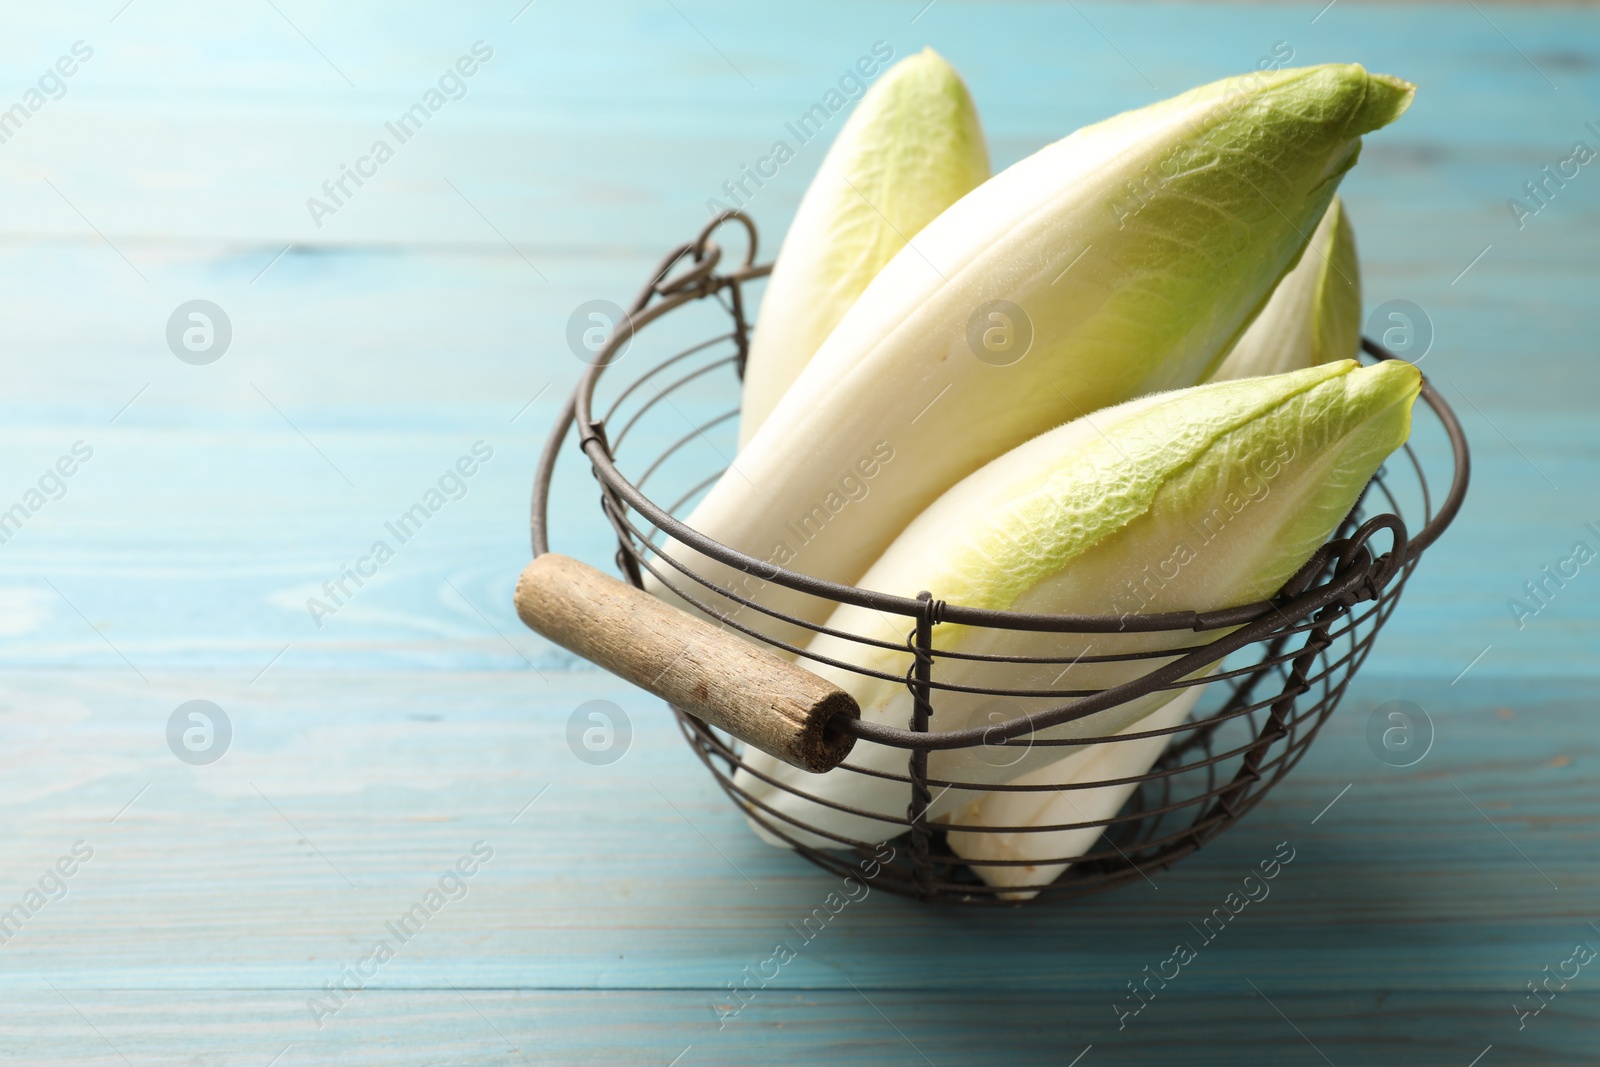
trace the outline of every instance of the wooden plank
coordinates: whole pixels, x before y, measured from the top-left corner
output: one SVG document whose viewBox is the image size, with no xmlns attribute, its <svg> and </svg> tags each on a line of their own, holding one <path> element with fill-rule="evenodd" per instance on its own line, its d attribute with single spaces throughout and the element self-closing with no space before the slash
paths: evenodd
<svg viewBox="0 0 1600 1067">
<path fill-rule="evenodd" d="M 477 985 L 510 988 L 716 988 L 768 957 L 838 884 L 794 856 L 759 843 L 684 746 L 662 705 L 601 676 L 494 672 L 333 673 L 272 669 L 256 681 L 223 675 L 22 674 L 5 680 L 6 800 L 13 827 L 0 853 L 6 906 L 79 838 L 95 850 L 64 899 L 50 904 L 5 946 L 0 984 L 15 991 L 54 984 L 103 989 L 317 988 L 360 959 L 475 841 L 487 841 L 495 855 L 382 975 L 385 985 L 439 989 L 465 971 Z M 1297 771 L 1241 825 L 1154 882 L 1060 907 L 994 910 L 931 909 L 878 893 L 855 905 L 782 971 L 785 988 L 861 988 L 1113 991 L 1168 955 L 1283 840 L 1297 852 L 1270 895 L 1205 947 L 1194 985 L 1233 989 L 1246 976 L 1282 991 L 1451 988 L 1510 994 L 1587 931 L 1600 878 L 1593 739 L 1571 727 L 1587 710 L 1588 684 L 1549 682 L 1535 702 L 1518 683 L 1361 682 Z M 1366 718 L 1379 703 L 1400 697 L 1424 707 L 1436 723 L 1435 750 L 1408 772 L 1382 765 L 1366 746 Z M 232 720 L 233 745 L 219 763 L 195 767 L 175 760 L 163 732 L 174 708 L 190 699 L 214 700 Z M 632 746 L 618 763 L 593 767 L 568 747 L 568 720 L 590 700 L 611 700 L 631 722 Z"/>
<path fill-rule="evenodd" d="M 1466 1003 L 1457 995 L 1399 993 L 1298 995 L 1262 988 L 1270 1003 L 1245 985 L 1224 995 L 1167 990 L 1121 1033 L 1104 998 L 1034 992 L 927 994 L 900 991 L 777 993 L 757 998 L 719 1030 L 704 991 L 617 992 L 485 990 L 464 984 L 435 991 L 364 990 L 316 1030 L 298 992 L 197 991 L 184 996 L 61 988 L 9 997 L 0 1008 L 0 1034 L 14 1053 L 32 1064 L 114 1067 L 181 1056 L 209 1065 L 262 1064 L 281 1054 L 282 1067 L 324 1062 L 401 1067 L 466 1063 L 495 1067 L 539 1063 L 610 1065 L 738 1065 L 781 1059 L 842 1067 L 1005 1062 L 1025 1067 L 1101 1062 L 1158 1067 L 1175 1062 L 1207 1062 L 1208 1049 L 1226 1050 L 1228 1063 L 1272 1067 L 1343 1063 L 1406 1067 L 1417 1062 L 1467 1064 L 1493 1046 L 1481 1062 L 1589 1065 L 1600 1024 L 1600 1007 L 1593 992 L 1564 994 L 1519 1033 L 1515 1017 L 1495 998 Z M 1438 1031 L 1420 1029 L 1418 1020 L 1437 1020 Z"/>
<path fill-rule="evenodd" d="M 1089 121 L 1255 65 L 1282 40 L 1297 62 L 1350 61 L 1403 73 L 1424 87 L 1413 115 L 1381 139 L 1428 191 L 1409 232 L 1450 216 L 1515 235 L 1503 201 L 1580 134 L 1596 84 L 1592 39 L 1575 30 L 1571 11 L 1535 5 L 1501 10 L 1489 21 L 1468 6 L 1336 10 L 1316 21 L 1274 6 L 1163 8 L 1156 34 L 1139 8 L 1104 5 L 1086 17 L 1065 6 L 940 4 L 914 24 L 897 8 L 836 3 L 752 15 L 727 3 L 697 3 L 684 15 L 647 3 L 531 8 L 514 24 L 504 15 L 431 14 L 378 24 L 360 10 L 290 13 L 355 84 L 353 89 L 269 9 L 253 12 L 197 49 L 183 9 L 132 11 L 107 27 L 68 12 L 30 11 L 8 56 L 21 76 L 47 64 L 75 38 L 90 38 L 99 49 L 61 101 L 49 105 L 7 149 L 0 184 L 11 232 L 95 237 L 38 177 L 53 170 L 87 217 L 113 238 L 267 245 L 502 245 L 443 179 L 449 178 L 506 234 L 529 249 L 607 246 L 651 250 L 670 244 L 705 214 L 705 202 L 785 134 L 784 124 L 822 97 L 848 65 L 880 38 L 904 55 L 927 43 L 943 49 L 970 80 L 1003 165 Z M 462 99 L 449 105 L 325 226 L 316 228 L 304 204 L 479 38 L 497 49 Z M 751 202 L 784 225 L 821 154 L 815 140 Z M 1466 245 L 1478 234 L 1434 229 L 1432 240 L 1406 242 L 1413 256 L 1432 257 L 1441 238 Z M 1357 173 L 1348 185 L 1364 200 L 1386 195 L 1374 174 Z M 1593 205 L 1594 193 L 1573 185 L 1571 199 Z M 1510 47 L 1494 26 L 1515 30 Z"/>
</svg>

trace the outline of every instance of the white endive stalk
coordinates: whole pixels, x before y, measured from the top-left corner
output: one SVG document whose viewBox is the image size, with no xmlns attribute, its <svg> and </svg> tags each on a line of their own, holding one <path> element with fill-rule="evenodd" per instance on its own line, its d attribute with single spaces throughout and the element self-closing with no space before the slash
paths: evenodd
<svg viewBox="0 0 1600 1067">
<path fill-rule="evenodd" d="M 1116 816 L 1141 783 L 1121 781 L 1147 774 L 1175 734 L 1104 742 L 1084 748 L 1014 780 L 1011 785 L 1081 786 L 1069 789 L 1024 792 L 988 791 L 950 816 L 951 824 L 982 830 L 948 832 L 948 844 L 988 885 L 1005 887 L 1046 885 L 1058 878 L 1071 864 L 1065 860 L 1087 853 L 1103 833 L 1101 826 L 1038 832 L 1006 832 L 990 828 L 1058 826 L 1082 823 L 1102 823 Z M 1122 731 L 1122 735 L 1170 729 L 1185 721 L 1205 686 L 1191 686 L 1164 706 Z M 1037 896 L 1037 888 L 999 894 L 1002 899 L 1021 901 Z M 1028 861 L 1028 866 L 986 866 L 983 861 Z M 1080 788 L 1090 782 L 1118 782 L 1122 784 Z"/>
<path fill-rule="evenodd" d="M 893 66 L 864 95 L 829 150 L 799 206 L 767 282 L 745 368 L 739 426 L 741 445 L 749 440 L 862 291 L 896 253 L 941 212 L 990 177 L 989 159 L 976 109 L 957 71 L 930 48 Z"/>
<path fill-rule="evenodd" d="M 1364 369 L 1349 360 L 1287 374 L 1219 383 L 1143 398 L 1071 423 L 1024 444 L 959 483 L 912 523 L 861 581 L 864 587 L 912 597 L 924 589 L 954 605 L 1034 613 L 1112 615 L 1218 610 L 1271 598 L 1337 527 L 1382 461 L 1406 440 L 1421 375 L 1408 363 L 1390 362 Z M 1119 658 L 1189 647 L 1219 634 L 1183 632 L 1076 634 L 1034 633 L 942 623 L 933 627 L 936 684 L 1059 695 L 1009 698 L 1013 717 L 1076 702 L 1075 694 L 1109 689 L 1171 662 L 1171 657 Z M 854 770 L 904 775 L 906 751 L 861 740 L 844 766 L 817 776 L 749 752 L 749 766 L 788 788 L 779 789 L 742 770 L 735 781 L 778 814 L 818 830 L 791 835 L 813 847 L 884 840 L 902 831 L 910 785 Z M 820 634 L 801 662 L 854 695 L 866 720 L 904 728 L 909 719 L 907 620 L 844 605 L 829 620 L 829 627 L 899 645 L 880 649 Z M 936 819 L 988 785 L 1001 784 L 1053 762 L 1060 750 L 1036 745 L 1017 760 L 1011 747 L 979 746 L 930 753 L 929 777 L 963 785 L 937 793 L 927 815 Z M 1042 738 L 1106 738 L 1140 720 L 1176 695 L 1166 689 L 1043 731 Z M 932 729 L 944 731 L 981 725 L 995 698 L 957 691 L 934 690 Z M 951 657 L 951 653 L 1056 659 L 1051 663 L 1006 663 Z M 790 789 L 870 814 L 854 815 L 796 795 Z M 884 676 L 874 679 L 821 660 L 849 662 Z M 1187 676 L 1204 677 L 1209 663 Z"/>
<path fill-rule="evenodd" d="M 1340 199 L 1336 196 L 1311 237 L 1297 265 L 1284 277 L 1263 309 L 1209 380 L 1220 381 L 1289 371 L 1357 356 L 1360 340 L 1361 296 L 1359 266 L 1353 231 Z"/>
<path fill-rule="evenodd" d="M 748 555 L 828 580 L 856 581 L 905 526 L 952 485 L 990 460 L 1066 420 L 1151 392 L 1194 384 L 1208 376 L 1289 268 L 1359 151 L 1360 135 L 1394 120 L 1412 100 L 1412 85 L 1350 65 L 1329 65 L 1221 81 L 1078 131 L 989 180 L 936 218 L 877 275 L 686 524 Z M 670 544 L 664 551 L 711 582 L 815 625 L 833 606 Z M 710 605 L 795 646 L 811 636 L 803 626 L 768 619 L 712 593 Z"/>
</svg>

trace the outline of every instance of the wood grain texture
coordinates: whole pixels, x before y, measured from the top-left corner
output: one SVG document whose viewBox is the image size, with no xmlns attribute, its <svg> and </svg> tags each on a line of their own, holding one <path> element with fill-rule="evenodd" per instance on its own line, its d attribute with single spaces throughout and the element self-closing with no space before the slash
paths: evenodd
<svg viewBox="0 0 1600 1067">
<path fill-rule="evenodd" d="M 860 708 L 847 693 L 816 675 L 627 584 L 558 553 L 544 553 L 528 564 L 519 578 L 514 600 L 521 621 L 544 637 L 670 704 L 792 765 L 817 774 L 833 769 L 849 755 L 855 737 L 826 728 L 835 717 L 860 718 Z"/>
<path fill-rule="evenodd" d="M 1600 173 L 1587 166 L 1519 229 L 1506 204 L 1600 120 L 1600 17 L 1589 7 L 1446 5 L 849 4 L 761 7 L 714 0 L 592 4 L 243 6 L 121 0 L 105 6 L 12 5 L 0 43 L 7 106 L 78 38 L 96 55 L 0 152 L 0 506 L 10 507 L 79 439 L 95 454 L 0 552 L 0 912 L 81 839 L 95 854 L 0 950 L 0 1058 L 33 1065 L 84 1064 L 529 1063 L 1058 1064 L 1151 1063 L 1593 1063 L 1599 978 L 1588 970 L 1521 1030 L 1511 1003 L 1600 923 L 1599 573 L 1587 566 L 1520 627 L 1507 604 L 1600 520 L 1600 307 L 1594 300 Z M 583 368 L 563 340 L 572 309 L 595 297 L 626 303 L 662 252 L 699 228 L 707 202 L 879 38 L 902 55 L 931 44 L 964 72 L 1001 167 L 1081 124 L 1253 65 L 1284 40 L 1303 63 L 1354 59 L 1420 84 L 1412 112 L 1370 141 L 1341 190 L 1360 243 L 1368 314 L 1398 298 L 1424 309 L 1434 341 L 1422 365 L 1461 413 L 1474 447 L 1474 488 L 1455 528 L 1430 551 L 1344 705 L 1294 773 L 1240 825 L 1149 885 L 1059 907 L 977 914 L 874 896 L 849 907 L 722 1030 L 712 1005 L 833 889 L 811 866 L 758 842 L 683 743 L 668 709 L 524 629 L 513 610 L 533 464 L 554 411 Z M 472 85 L 319 229 L 305 202 L 479 38 L 496 50 Z M 1284 876 L 1125 1030 L 1111 1005 L 1283 840 L 1298 850 Z M 321 1030 L 306 1008 L 480 840 L 494 855 Z M 614 546 L 582 456 L 570 454 L 555 473 L 552 547 L 608 571 Z M 232 348 L 210 367 L 179 363 L 163 338 L 173 308 L 196 297 L 223 305 L 235 327 Z M 1369 715 L 1399 698 L 1432 716 L 1434 750 L 1414 769 L 1382 765 L 1364 739 Z M 189 699 L 214 700 L 232 719 L 231 749 L 209 767 L 180 763 L 165 742 L 169 715 Z M 631 720 L 632 745 L 610 766 L 584 764 L 567 745 L 568 721 L 594 699 L 613 701 Z M 770 256 L 824 147 L 809 144 L 749 202 Z M 402 544 L 386 530 L 479 443 L 493 454 Z M 382 538 L 394 556 L 325 616 L 307 608 Z M 737 389 L 713 382 L 673 397 L 694 422 L 722 410 Z M 695 441 L 709 466 L 728 440 Z"/>
<path fill-rule="evenodd" d="M 178 1002 L 160 994 L 93 991 L 34 992 L 0 1005 L 0 1030 L 21 1062 L 69 1061 L 82 1067 L 119 1067 L 158 1060 L 169 1048 L 164 1035 L 176 1025 L 189 1028 L 196 1063 L 215 1065 L 312 1062 L 393 1067 L 524 1067 L 528 1063 L 580 1063 L 608 1067 L 691 1062 L 721 1067 L 770 1062 L 778 1049 L 790 1063 L 978 1066 L 1000 1062 L 1026 1067 L 1060 1067 L 1078 1056 L 1143 1067 L 1206 1061 L 1208 1039 L 1228 1046 L 1227 1063 L 1251 1067 L 1359 1063 L 1382 1067 L 1411 1067 L 1419 1063 L 1470 1064 L 1475 1057 L 1551 1067 L 1592 1065 L 1592 1048 L 1600 1033 L 1600 1002 L 1593 993 L 1575 995 L 1560 1016 L 1549 1012 L 1498 1042 L 1473 1043 L 1474 1008 L 1453 997 L 1421 994 L 1286 994 L 1241 983 L 1238 992 L 1205 995 L 1171 990 L 1121 1032 L 1104 1004 L 1090 997 L 1035 992 L 926 994 L 896 990 L 773 994 L 756 1000 L 718 1029 L 711 996 L 695 991 L 509 991 L 462 986 L 435 992 L 363 991 L 318 1031 L 292 993 L 203 991 Z M 1103 1015 L 1111 1024 L 1068 1037 L 1053 1022 L 1060 1017 Z M 1417 1024 L 1432 1017 L 1448 1024 L 1452 1032 L 1431 1035 Z"/>
</svg>

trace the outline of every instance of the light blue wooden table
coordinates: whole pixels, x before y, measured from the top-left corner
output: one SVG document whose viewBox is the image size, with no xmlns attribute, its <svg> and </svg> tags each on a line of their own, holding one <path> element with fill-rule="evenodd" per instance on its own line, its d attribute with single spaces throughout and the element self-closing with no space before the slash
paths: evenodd
<svg viewBox="0 0 1600 1067">
<path fill-rule="evenodd" d="M 1587 567 L 1520 628 L 1506 604 L 1600 522 L 1600 301 L 1596 300 L 1600 165 L 1585 167 L 1519 227 L 1506 202 L 1600 127 L 1600 16 L 1579 8 L 1299 3 L 1242 7 L 907 3 L 776 6 L 659 0 L 623 4 L 339 5 L 100 0 L 48 10 L 10 3 L 0 41 L 0 109 L 70 57 L 0 148 L 0 509 L 21 501 L 74 445 L 92 452 L 0 547 L 0 906 L 33 912 L 0 945 L 0 1060 L 21 1064 L 937 1064 L 1588 1064 L 1600 1059 L 1600 969 L 1588 967 L 1534 1017 L 1512 1009 L 1583 940 L 1600 946 L 1600 731 L 1595 724 L 1600 575 Z M 1420 83 L 1413 112 L 1371 141 L 1344 190 L 1360 237 L 1369 307 L 1400 298 L 1424 308 L 1435 338 L 1423 365 L 1459 408 L 1475 446 L 1476 485 L 1458 524 L 1429 555 L 1345 704 L 1293 776 L 1239 827 L 1150 884 L 1058 908 L 972 913 L 873 895 L 844 914 L 748 1006 L 719 1028 L 713 1005 L 833 888 L 826 876 L 751 837 L 655 703 L 521 630 L 509 594 L 528 553 L 524 512 L 533 463 L 556 406 L 582 369 L 563 341 L 569 313 L 586 299 L 627 300 L 661 252 L 698 228 L 710 198 L 878 40 L 902 55 L 933 44 L 968 76 L 1001 166 L 1088 121 L 1254 65 L 1284 41 L 1299 63 L 1354 59 Z M 1297 856 L 1273 889 L 1123 1030 L 1112 1004 L 1254 865 L 1287 839 Z M 336 612 L 315 621 L 305 607 L 478 441 L 493 457 Z M 491 53 L 427 125 L 317 220 L 307 205 L 480 40 Z M 1427 759 L 1405 771 L 1379 763 L 1363 739 L 1370 710 L 1398 698 L 1424 707 L 1438 735 Z M 609 767 L 580 763 L 565 741 L 568 716 L 588 699 L 616 701 L 634 724 L 631 750 Z M 168 317 L 195 298 L 221 306 L 233 332 L 222 359 L 191 366 L 168 350 Z M 168 718 L 190 699 L 222 707 L 233 734 L 219 762 L 187 765 L 167 747 Z M 610 555 L 587 476 L 571 467 L 558 502 L 558 546 L 598 561 Z M 774 248 L 823 149 L 810 146 L 749 205 Z M 401 944 L 388 928 L 465 857 L 443 907 Z"/>
</svg>

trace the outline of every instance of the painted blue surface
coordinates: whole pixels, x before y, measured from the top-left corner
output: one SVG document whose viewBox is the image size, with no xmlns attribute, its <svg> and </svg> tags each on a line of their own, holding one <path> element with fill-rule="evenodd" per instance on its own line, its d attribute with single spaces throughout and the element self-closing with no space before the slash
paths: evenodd
<svg viewBox="0 0 1600 1067">
<path fill-rule="evenodd" d="M 43 11 L 12 4 L 0 42 L 0 105 L 11 103 L 78 39 L 95 54 L 0 152 L 0 507 L 8 507 L 80 439 L 95 454 L 0 552 L 0 907 L 9 906 L 79 839 L 95 854 L 0 952 L 0 1052 L 19 1063 L 612 1063 L 1063 1064 L 1130 1063 L 1593 1063 L 1600 977 L 1589 969 L 1521 1029 L 1511 1001 L 1600 930 L 1595 710 L 1600 573 L 1586 569 L 1520 629 L 1506 604 L 1600 520 L 1596 278 L 1600 172 L 1588 166 L 1519 230 L 1505 203 L 1600 121 L 1600 19 L 1583 8 L 1359 5 L 1189 6 L 918 3 L 760 6 L 694 2 L 585 5 L 199 5 L 121 1 Z M 520 628 L 509 595 L 527 555 L 526 500 L 534 460 L 557 405 L 582 368 L 562 340 L 571 309 L 593 297 L 627 302 L 661 252 L 699 227 L 708 200 L 878 39 L 904 54 L 932 44 L 966 74 L 1001 166 L 1084 123 L 1253 65 L 1282 40 L 1302 63 L 1354 59 L 1419 83 L 1415 108 L 1375 137 L 1343 188 L 1361 243 L 1367 307 L 1406 298 L 1427 310 L 1436 338 L 1422 365 L 1460 410 L 1474 445 L 1475 485 L 1457 526 L 1429 554 L 1343 707 L 1297 771 L 1242 825 L 1149 885 L 1057 908 L 974 914 L 874 896 L 849 911 L 722 1029 L 711 1006 L 830 890 L 826 877 L 751 838 L 658 705 Z M 1123 1030 L 1111 1004 L 1282 840 L 1298 852 L 1274 890 Z M 304 203 L 480 39 L 495 52 L 454 100 L 319 229 Z M 480 440 L 494 456 L 349 604 L 318 626 L 304 604 Z M 317 1026 L 307 1005 L 479 839 L 495 857 L 346 1007 Z M 1391 699 L 1414 700 L 1434 717 L 1436 749 L 1409 771 L 1379 764 L 1363 741 L 1367 713 Z M 634 722 L 633 749 L 609 768 L 579 763 L 564 742 L 568 715 L 587 699 L 615 700 Z M 234 324 L 232 348 L 210 367 L 179 363 L 163 338 L 172 309 L 194 297 L 218 302 Z M 235 738 L 220 763 L 192 768 L 166 748 L 167 717 L 190 698 L 225 707 Z M 611 554 L 587 474 L 567 463 L 557 485 L 557 546 L 601 563 Z M 750 202 L 771 255 L 824 148 L 814 142 Z M 685 399 L 709 412 L 728 394 Z"/>
</svg>

